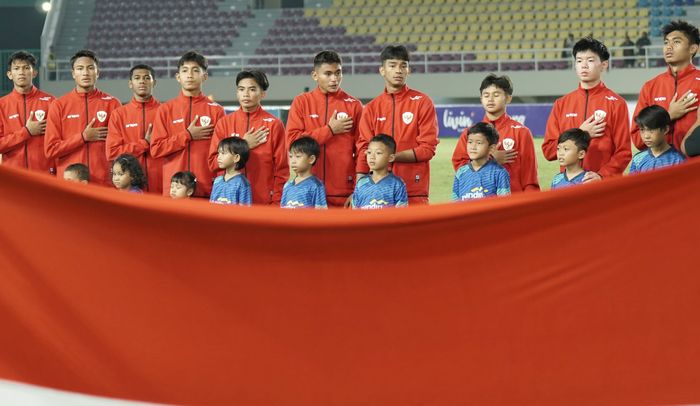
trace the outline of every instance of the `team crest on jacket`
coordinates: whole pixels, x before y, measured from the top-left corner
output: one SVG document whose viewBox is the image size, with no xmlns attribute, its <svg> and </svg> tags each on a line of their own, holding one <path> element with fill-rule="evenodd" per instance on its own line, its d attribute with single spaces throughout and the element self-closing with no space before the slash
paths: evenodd
<svg viewBox="0 0 700 406">
<path fill-rule="evenodd" d="M 405 124 L 407 125 L 411 123 L 414 117 L 414 114 L 411 112 L 404 112 L 402 115 L 402 119 Z"/>
<path fill-rule="evenodd" d="M 345 112 L 338 112 L 336 115 L 337 119 L 342 120 L 343 120 L 348 118 L 348 114 Z"/>
<path fill-rule="evenodd" d="M 96 114 L 96 116 L 99 121 L 99 122 L 104 123 L 107 118 L 107 112 L 103 111 L 98 111 Z"/>
<path fill-rule="evenodd" d="M 602 121 L 607 115 L 607 113 L 603 110 L 595 110 L 594 115 L 596 121 Z"/>
<path fill-rule="evenodd" d="M 37 110 L 34 115 L 37 121 L 43 121 L 45 117 L 45 113 L 46 114 L 44 110 Z"/>
<path fill-rule="evenodd" d="M 202 126 L 208 126 L 211 122 L 211 118 L 208 116 L 201 116 L 200 118 L 200 122 Z"/>
<path fill-rule="evenodd" d="M 504 150 L 509 151 L 513 149 L 515 144 L 515 141 L 511 138 L 505 138 L 502 143 Z"/>
</svg>

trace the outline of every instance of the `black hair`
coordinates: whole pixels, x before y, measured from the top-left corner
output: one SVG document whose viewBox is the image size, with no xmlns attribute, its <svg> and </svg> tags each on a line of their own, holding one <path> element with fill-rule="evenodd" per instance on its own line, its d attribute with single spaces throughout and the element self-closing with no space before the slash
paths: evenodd
<svg viewBox="0 0 700 406">
<path fill-rule="evenodd" d="M 390 136 L 386 134 L 378 134 L 373 137 L 370 141 L 370 143 L 376 142 L 381 143 L 388 147 L 390 154 L 394 154 L 396 151 L 396 143 L 394 139 Z"/>
<path fill-rule="evenodd" d="M 239 161 L 235 165 L 235 169 L 238 170 L 244 168 L 247 161 L 249 157 L 249 153 L 250 149 L 247 142 L 243 139 L 238 137 L 229 137 L 221 140 L 218 145 L 218 150 L 222 150 L 230 153 L 239 155 L 240 157 Z"/>
<path fill-rule="evenodd" d="M 572 128 L 565 131 L 559 136 L 558 141 L 558 145 L 569 140 L 573 141 L 573 142 L 579 150 L 587 151 L 589 146 L 591 137 L 590 137 L 589 133 L 579 128 Z"/>
<path fill-rule="evenodd" d="M 244 79 L 253 79 L 261 89 L 262 91 L 266 91 L 269 87 L 269 83 L 268 79 L 266 75 L 263 71 L 259 70 L 249 69 L 251 70 L 243 70 L 237 74 L 235 82 L 236 86 L 238 86 L 239 82 Z"/>
<path fill-rule="evenodd" d="M 480 94 L 485 89 L 492 85 L 503 90 L 507 95 L 511 96 L 513 93 L 513 85 L 511 79 L 506 75 L 500 76 L 493 74 L 489 74 L 482 82 L 480 88 Z"/>
<path fill-rule="evenodd" d="M 180 184 L 184 186 L 188 189 L 192 189 L 194 195 L 196 189 L 197 181 L 195 176 L 192 172 L 188 171 L 181 171 L 175 173 L 171 178 L 171 183 L 176 183 Z"/>
<path fill-rule="evenodd" d="M 598 55 L 602 63 L 603 62 L 608 61 L 610 57 L 610 54 L 606 46 L 601 42 L 589 36 L 581 39 L 573 45 L 572 55 L 575 59 L 578 52 L 590 51 Z"/>
<path fill-rule="evenodd" d="M 325 50 L 316 54 L 314 58 L 314 69 L 318 68 L 323 64 L 335 64 L 342 65 L 342 60 L 340 56 L 337 52 L 330 50 Z"/>
<path fill-rule="evenodd" d="M 154 68 L 149 65 L 145 64 L 137 64 L 131 68 L 129 74 L 129 78 L 131 79 L 135 70 L 148 70 L 154 81 L 155 79 L 155 72 Z"/>
<path fill-rule="evenodd" d="M 677 20 L 669 22 L 669 23 L 662 27 L 663 38 L 665 39 L 671 32 L 675 31 L 679 31 L 683 33 L 688 39 L 690 44 L 700 45 L 700 33 L 697 27 L 694 26 L 685 21 L 681 20 Z"/>
<path fill-rule="evenodd" d="M 11 66 L 14 61 L 23 61 L 29 63 L 34 69 L 36 66 L 37 60 L 34 55 L 26 51 L 21 50 L 13 53 L 10 56 L 7 63 L 7 72 L 11 71 Z"/>
<path fill-rule="evenodd" d="M 121 154 L 116 158 L 112 164 L 112 169 L 117 162 L 121 167 L 123 171 L 128 172 L 131 178 L 131 187 L 137 187 L 143 189 L 147 184 L 147 179 L 145 174 L 137 158 L 130 154 Z"/>
<path fill-rule="evenodd" d="M 90 177 L 89 168 L 85 164 L 79 163 L 75 163 L 70 165 L 66 168 L 64 172 L 74 172 L 79 180 L 89 182 Z"/>
<path fill-rule="evenodd" d="M 401 45 L 396 46 L 392 45 L 388 45 L 381 51 L 380 57 L 382 64 L 387 60 L 399 60 L 408 62 L 410 61 L 409 52 L 405 46 Z"/>
<path fill-rule="evenodd" d="M 670 128 L 671 120 L 669 113 L 662 107 L 658 105 L 651 105 L 641 110 L 635 119 L 635 122 L 640 129 L 655 130 Z"/>
<path fill-rule="evenodd" d="M 91 50 L 85 49 L 81 50 L 80 50 L 73 55 L 70 59 L 71 70 L 72 69 L 74 68 L 74 64 L 77 60 L 78 59 L 82 57 L 86 57 L 91 58 L 94 62 L 96 66 L 99 66 L 99 60 L 95 52 Z"/>
<path fill-rule="evenodd" d="M 178 72 L 182 66 L 187 62 L 195 62 L 201 68 L 205 71 L 208 69 L 208 63 L 206 57 L 199 53 L 193 50 L 191 50 L 182 55 L 178 62 Z"/>
<path fill-rule="evenodd" d="M 476 134 L 483 134 L 487 140 L 489 145 L 496 145 L 499 139 L 499 135 L 495 127 L 489 123 L 483 122 L 479 122 L 468 129 L 467 135 Z"/>
<path fill-rule="evenodd" d="M 316 161 L 314 161 L 314 165 L 318 159 L 320 152 L 320 146 L 316 140 L 308 136 L 303 137 L 299 138 L 290 144 L 290 152 L 298 152 L 304 154 L 308 156 L 316 156 Z"/>
</svg>

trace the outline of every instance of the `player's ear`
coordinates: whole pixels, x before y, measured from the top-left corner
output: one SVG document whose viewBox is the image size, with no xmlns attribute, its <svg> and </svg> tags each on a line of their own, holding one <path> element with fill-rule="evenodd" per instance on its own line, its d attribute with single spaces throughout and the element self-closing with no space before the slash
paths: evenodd
<svg viewBox="0 0 700 406">
<path fill-rule="evenodd" d="M 190 188 L 191 189 L 187 189 L 186 194 L 189 198 L 190 197 L 193 195 L 194 191 L 194 190 Z"/>
<path fill-rule="evenodd" d="M 311 165 L 314 165 L 317 159 L 318 158 L 314 155 L 310 155 L 309 158 Z"/>
<path fill-rule="evenodd" d="M 664 127 L 663 132 L 664 135 L 666 135 L 670 132 L 670 128 L 671 127 L 668 126 Z"/>
<path fill-rule="evenodd" d="M 8 70 L 6 73 L 6 74 L 8 78 L 9 79 L 11 80 L 12 79 L 11 76 L 11 71 Z"/>
<path fill-rule="evenodd" d="M 384 76 L 385 72 L 384 63 L 383 61 L 379 68 L 379 71 L 380 75 Z"/>
<path fill-rule="evenodd" d="M 512 95 L 507 95 L 506 98 L 506 104 L 510 104 L 512 101 L 512 97 L 513 99 Z"/>
<path fill-rule="evenodd" d="M 318 80 L 318 74 L 316 70 L 316 68 L 314 68 L 311 73 L 312 80 L 313 79 L 316 83 Z"/>
<path fill-rule="evenodd" d="M 586 151 L 584 150 L 579 150 L 577 156 L 578 154 L 578 159 L 581 160 L 585 158 Z"/>
<path fill-rule="evenodd" d="M 393 153 L 389 155 L 388 161 L 389 163 L 393 163 L 395 160 L 395 155 L 396 157 L 395 153 Z"/>
<path fill-rule="evenodd" d="M 609 61 L 607 60 L 605 61 L 603 61 L 601 65 L 602 65 L 602 67 L 603 71 L 607 71 L 609 66 Z"/>
</svg>

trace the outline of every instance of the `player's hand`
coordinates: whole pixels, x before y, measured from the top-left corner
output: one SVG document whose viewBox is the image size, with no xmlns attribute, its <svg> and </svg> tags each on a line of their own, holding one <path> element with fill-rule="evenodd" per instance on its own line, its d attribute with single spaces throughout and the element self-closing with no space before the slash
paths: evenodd
<svg viewBox="0 0 700 406">
<path fill-rule="evenodd" d="M 347 209 L 347 208 L 351 208 L 352 200 L 352 193 L 346 200 L 344 203 L 343 207 Z"/>
<path fill-rule="evenodd" d="M 148 128 L 144 137 L 145 141 L 150 144 L 151 142 L 151 137 L 152 135 L 153 123 L 149 124 Z"/>
<path fill-rule="evenodd" d="M 501 165 L 514 162 L 518 154 L 517 150 L 507 150 L 509 151 L 497 149 L 492 155 L 495 161 Z M 497 148 L 501 146 L 501 142 L 498 142 Z"/>
<path fill-rule="evenodd" d="M 677 96 L 677 93 L 675 93 L 672 99 L 668 109 L 669 114 L 672 120 L 676 120 L 684 116 L 685 114 L 698 108 L 698 106 L 691 106 L 697 102 L 697 95 L 688 90 L 679 100 Z"/>
<path fill-rule="evenodd" d="M 83 138 L 86 142 L 90 142 L 103 141 L 105 140 L 107 135 L 108 129 L 107 127 L 101 127 L 93 128 L 93 124 L 96 122 L 94 117 L 89 123 L 84 130 L 82 134 Z"/>
<path fill-rule="evenodd" d="M 190 124 L 187 129 L 193 140 L 200 140 L 207 139 L 211 138 L 211 136 L 214 130 L 214 125 L 202 126 L 196 126 L 195 124 L 199 118 L 197 114 L 194 119 Z"/>
<path fill-rule="evenodd" d="M 587 132 L 591 138 L 594 138 L 603 136 L 606 124 L 606 121 L 598 122 L 595 117 L 595 114 L 593 114 L 581 124 L 580 129 Z"/>
<path fill-rule="evenodd" d="M 31 111 L 28 117 L 25 125 L 31 135 L 34 136 L 42 135 L 45 133 L 46 123 L 46 119 L 41 121 L 33 120 L 34 116 L 34 111 Z"/>
<path fill-rule="evenodd" d="M 250 149 L 253 149 L 266 142 L 270 131 L 268 128 L 264 127 L 257 128 L 259 129 L 251 128 L 244 134 L 243 138 L 247 143 Z"/>
<path fill-rule="evenodd" d="M 337 118 L 337 110 L 334 111 L 328 124 L 333 134 L 337 134 L 344 133 L 351 131 L 353 126 L 353 122 L 352 118 L 348 116 L 343 118 Z"/>
<path fill-rule="evenodd" d="M 584 183 L 602 180 L 602 178 L 597 172 L 589 171 L 584 175 L 583 182 Z"/>
</svg>

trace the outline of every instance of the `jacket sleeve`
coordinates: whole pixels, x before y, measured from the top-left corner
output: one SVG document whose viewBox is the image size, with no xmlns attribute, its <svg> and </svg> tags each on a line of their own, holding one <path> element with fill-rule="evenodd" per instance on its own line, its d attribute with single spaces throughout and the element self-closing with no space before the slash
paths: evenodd
<svg viewBox="0 0 700 406">
<path fill-rule="evenodd" d="M 368 104 L 363 111 L 358 131 L 359 132 L 356 145 L 357 156 L 356 173 L 369 173 L 369 167 L 366 161 L 366 153 L 369 141 L 374 135 L 374 125 L 376 122 L 374 118 L 373 106 L 372 104 Z"/>
<path fill-rule="evenodd" d="M 149 144 L 145 140 L 140 138 L 135 142 L 128 142 L 124 136 L 125 126 L 124 128 L 123 111 L 116 110 L 112 112 L 108 125 L 108 134 L 106 140 L 106 157 L 108 161 L 112 161 L 122 154 L 127 153 L 140 158 L 149 148 Z"/>
<path fill-rule="evenodd" d="M 419 132 L 417 138 L 418 146 L 414 150 L 417 162 L 423 162 L 430 161 L 435 154 L 436 148 L 439 142 L 438 137 L 438 127 L 436 111 L 434 105 L 430 99 L 426 97 L 419 111 L 418 123 L 419 127 Z"/>
<path fill-rule="evenodd" d="M 186 148 L 191 139 L 189 132 L 185 129 L 179 130 L 170 134 L 171 127 L 170 122 L 171 118 L 168 109 L 168 105 L 164 104 L 159 107 L 154 122 L 154 126 L 152 135 L 151 150 L 151 154 L 157 158 L 161 158 Z M 189 123 L 185 123 L 187 126 Z"/>
<path fill-rule="evenodd" d="M 78 150 L 84 146 L 85 142 L 82 135 L 82 131 L 71 134 L 63 134 L 61 116 L 62 118 L 62 107 L 57 103 L 53 103 L 48 115 L 45 135 L 44 140 L 44 146 L 45 154 L 48 159 L 56 159 Z"/>
<path fill-rule="evenodd" d="M 558 99 L 554 104 L 547 121 L 544 139 L 542 146 L 542 150 L 545 158 L 549 161 L 554 161 L 557 157 L 557 152 L 558 138 L 562 131 L 559 121 L 560 113 L 560 102 Z"/>
<path fill-rule="evenodd" d="M 452 156 L 452 164 L 455 171 L 465 164 L 469 162 L 469 157 L 467 151 L 467 136 L 468 128 L 464 128 L 466 129 L 461 133 L 459 137 Z"/>
<path fill-rule="evenodd" d="M 295 140 L 304 136 L 309 136 L 316 140 L 321 145 L 323 145 L 332 138 L 333 134 L 330 128 L 327 124 L 312 130 L 305 128 L 304 121 L 304 116 L 307 112 L 304 111 L 303 101 L 301 101 L 302 97 L 297 96 L 293 101 L 289 111 L 286 129 L 286 138 L 287 145 L 291 144 Z"/>
<path fill-rule="evenodd" d="M 272 146 L 272 157 L 274 174 L 273 189 L 273 204 L 278 205 L 280 204 L 283 189 L 284 185 L 289 177 L 288 157 L 285 139 L 285 130 L 281 121 L 277 120 L 273 123 L 270 135 Z"/>
<path fill-rule="evenodd" d="M 30 139 L 31 135 L 28 130 L 25 126 L 15 131 L 9 131 L 5 132 L 2 119 L 0 119 L 0 154 L 5 153 L 13 149 L 21 144 L 25 141 Z M 0 105 L 0 117 L 5 117 L 6 115 Z"/>
<path fill-rule="evenodd" d="M 622 101 L 615 103 L 616 110 L 614 119 L 615 121 L 611 136 L 614 144 L 614 151 L 609 161 L 601 167 L 598 173 L 603 178 L 615 175 L 621 175 L 631 160 L 631 148 L 629 136 L 629 117 L 626 102 Z"/>
<path fill-rule="evenodd" d="M 635 120 L 641 110 L 653 104 L 651 101 L 650 91 L 650 87 L 647 82 L 642 88 L 640 92 L 638 100 L 633 114 L 630 133 L 630 137 L 632 142 L 639 151 L 643 151 L 647 148 L 641 139 L 639 128 L 636 123 Z"/>
<path fill-rule="evenodd" d="M 523 191 L 539 191 L 540 189 L 537 170 L 537 161 L 535 153 L 535 148 L 532 135 L 529 129 L 524 128 L 521 133 L 520 142 L 520 149 L 518 158 L 520 161 L 520 183 L 523 187 Z"/>
<path fill-rule="evenodd" d="M 223 119 L 219 119 L 216 124 L 214 131 L 211 138 L 208 156 L 208 165 L 210 170 L 217 172 L 220 170 L 217 160 L 218 154 L 218 146 L 221 141 L 222 140 L 227 137 L 227 120 Z"/>
</svg>

